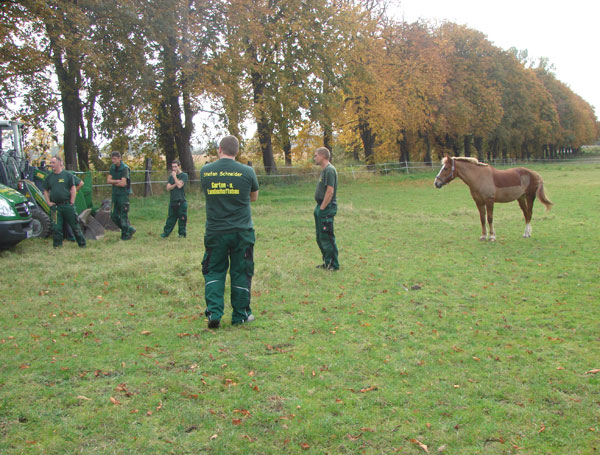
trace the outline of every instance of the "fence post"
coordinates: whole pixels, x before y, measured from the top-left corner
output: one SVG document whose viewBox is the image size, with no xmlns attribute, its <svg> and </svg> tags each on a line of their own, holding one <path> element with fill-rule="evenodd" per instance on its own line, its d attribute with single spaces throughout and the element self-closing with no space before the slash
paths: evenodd
<svg viewBox="0 0 600 455">
<path fill-rule="evenodd" d="M 150 158 L 146 158 L 145 163 L 145 180 L 144 197 L 146 197 L 150 195 L 152 195 L 151 172 L 152 166 L 152 159 Z"/>
</svg>

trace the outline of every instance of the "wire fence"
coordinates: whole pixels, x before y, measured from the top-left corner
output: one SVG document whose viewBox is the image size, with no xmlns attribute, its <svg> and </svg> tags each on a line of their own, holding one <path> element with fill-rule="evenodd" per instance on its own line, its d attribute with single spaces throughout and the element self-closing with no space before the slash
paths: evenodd
<svg viewBox="0 0 600 455">
<path fill-rule="evenodd" d="M 430 163 L 424 162 L 393 162 L 370 164 L 349 164 L 345 163 L 336 167 L 340 181 L 355 180 L 361 178 L 368 178 L 379 175 L 402 174 L 406 175 L 432 172 L 436 172 L 442 163 L 434 161 Z M 262 167 L 255 168 L 260 185 L 287 185 L 316 180 L 321 171 L 314 166 L 279 166 L 277 173 L 267 175 Z M 131 185 L 134 195 L 139 196 L 157 195 L 165 193 L 169 172 L 162 170 L 131 170 Z M 600 156 L 554 159 L 539 159 L 521 160 L 511 159 L 486 161 L 491 165 L 498 168 L 512 167 L 531 164 L 542 165 L 567 164 L 600 164 Z M 106 183 L 106 177 L 109 171 L 93 171 L 92 176 L 92 184 L 94 196 L 102 198 L 110 196 L 112 185 Z M 196 177 L 189 180 L 192 185 L 199 184 L 199 169 L 195 169 Z"/>
</svg>

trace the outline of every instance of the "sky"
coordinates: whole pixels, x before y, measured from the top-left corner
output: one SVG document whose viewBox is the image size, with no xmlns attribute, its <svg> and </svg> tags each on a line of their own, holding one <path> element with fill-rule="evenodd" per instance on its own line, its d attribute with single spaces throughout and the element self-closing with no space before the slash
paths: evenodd
<svg viewBox="0 0 600 455">
<path fill-rule="evenodd" d="M 567 1 L 547 0 L 543 1 L 537 0 L 400 0 L 400 4 L 393 9 L 395 17 L 411 22 L 421 19 L 431 21 L 450 21 L 482 32 L 496 46 L 506 50 L 512 47 L 528 51 L 529 58 L 536 61 L 541 57 L 546 57 L 554 68 L 554 73 L 557 79 L 564 83 L 595 108 L 596 118 L 600 117 L 600 57 L 599 53 L 600 35 L 599 29 L 600 13 L 600 2 L 596 0 L 571 0 Z"/>
</svg>

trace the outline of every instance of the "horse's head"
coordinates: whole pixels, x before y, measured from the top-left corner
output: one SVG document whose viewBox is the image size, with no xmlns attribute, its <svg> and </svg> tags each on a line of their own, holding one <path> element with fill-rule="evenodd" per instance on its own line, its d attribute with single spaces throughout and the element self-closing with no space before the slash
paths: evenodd
<svg viewBox="0 0 600 455">
<path fill-rule="evenodd" d="M 434 186 L 438 189 L 447 184 L 455 178 L 455 163 L 454 159 L 446 154 L 442 160 L 442 167 L 436 177 L 434 181 Z"/>
</svg>

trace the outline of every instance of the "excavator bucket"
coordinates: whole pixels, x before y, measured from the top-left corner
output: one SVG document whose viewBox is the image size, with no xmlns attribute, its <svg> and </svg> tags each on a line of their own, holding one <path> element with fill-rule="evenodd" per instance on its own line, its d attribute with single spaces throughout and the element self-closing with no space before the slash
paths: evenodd
<svg viewBox="0 0 600 455">
<path fill-rule="evenodd" d="M 86 239 L 94 240 L 98 240 L 104 236 L 105 230 L 103 226 L 92 216 L 92 209 L 86 209 L 79 215 L 79 219 L 83 227 L 84 235 Z"/>
<path fill-rule="evenodd" d="M 113 231 L 119 231 L 119 229 L 110 218 L 111 202 L 110 200 L 103 200 L 100 207 L 97 211 L 95 216 L 95 220 L 105 229 Z"/>
</svg>

